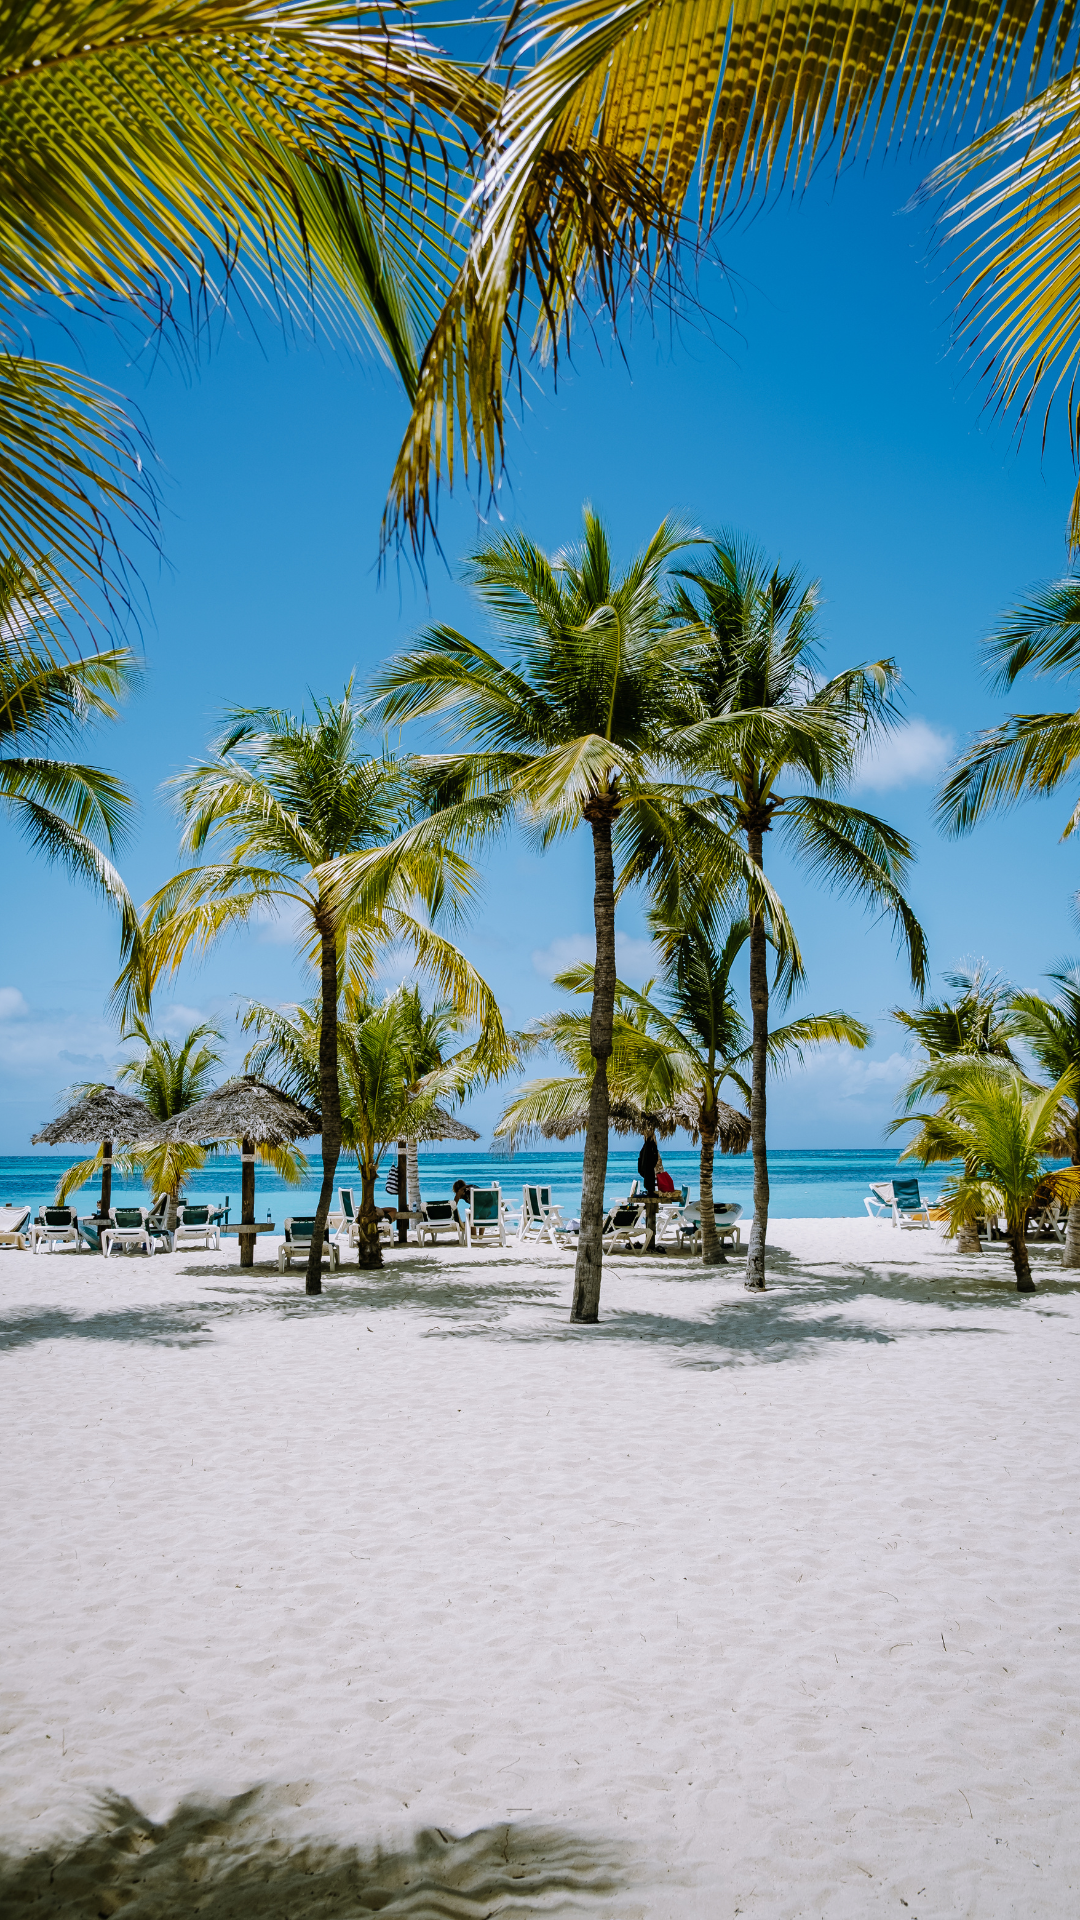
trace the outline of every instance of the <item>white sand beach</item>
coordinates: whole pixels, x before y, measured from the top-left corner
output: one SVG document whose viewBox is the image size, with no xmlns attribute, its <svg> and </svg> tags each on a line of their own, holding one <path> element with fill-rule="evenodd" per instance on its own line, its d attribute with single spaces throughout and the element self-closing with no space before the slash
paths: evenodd
<svg viewBox="0 0 1080 1920">
<path fill-rule="evenodd" d="M 6 1535 L 0 1776 L 4 1846 L 34 1859 L 9 1881 L 10 1913 L 392 1914 L 578 1911 L 663 1920 L 1060 1917 L 1080 1909 L 1077 1737 L 1078 1541 L 1077 1374 L 1080 1286 L 1060 1274 L 1057 1248 L 1033 1249 L 1038 1296 L 1018 1298 L 1002 1248 L 965 1261 L 937 1237 L 865 1220 L 776 1221 L 770 1292 L 748 1296 L 737 1260 L 708 1278 L 690 1258 L 608 1261 L 599 1328 L 568 1325 L 572 1256 L 545 1250 L 390 1252 L 381 1276 L 345 1267 L 317 1302 L 267 1264 L 241 1274 L 235 1252 L 116 1259 L 0 1253 Z M 127 1831 L 78 1848 L 50 1885 L 59 1841 L 75 1842 L 97 1823 Z M 193 1810 L 261 1790 L 209 1824 Z M 107 1793 L 128 1801 L 162 1832 L 100 1802 Z M 243 1876 L 258 1861 L 258 1898 Z"/>
</svg>

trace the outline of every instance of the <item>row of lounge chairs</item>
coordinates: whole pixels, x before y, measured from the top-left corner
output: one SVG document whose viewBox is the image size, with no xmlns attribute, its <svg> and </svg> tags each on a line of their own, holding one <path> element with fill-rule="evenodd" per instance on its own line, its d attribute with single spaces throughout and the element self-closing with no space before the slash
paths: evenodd
<svg viewBox="0 0 1080 1920">
<path fill-rule="evenodd" d="M 220 1247 L 220 1226 L 224 1210 L 203 1206 L 183 1206 L 178 1210 L 176 1226 L 168 1230 L 164 1224 L 165 1210 L 161 1205 L 153 1209 L 117 1207 L 110 1209 L 108 1222 L 98 1216 L 81 1219 L 74 1207 L 44 1207 L 31 1223 L 31 1208 L 0 1208 L 0 1245 L 28 1248 L 36 1254 L 43 1248 L 50 1253 L 58 1246 L 71 1246 L 80 1251 L 102 1252 L 106 1255 L 135 1248 L 150 1255 L 163 1246 L 167 1251 L 183 1246 Z"/>
</svg>

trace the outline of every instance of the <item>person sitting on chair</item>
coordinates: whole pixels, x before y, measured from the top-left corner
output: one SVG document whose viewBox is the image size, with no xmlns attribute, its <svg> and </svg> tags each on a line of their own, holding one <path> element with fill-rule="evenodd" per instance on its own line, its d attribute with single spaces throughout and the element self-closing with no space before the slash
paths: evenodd
<svg viewBox="0 0 1080 1920">
<path fill-rule="evenodd" d="M 659 1195 L 670 1195 L 676 1191 L 675 1184 L 672 1177 L 664 1168 L 662 1158 L 658 1158 L 656 1170 L 656 1187 Z"/>
<path fill-rule="evenodd" d="M 459 1180 L 454 1183 L 453 1192 L 453 1216 L 458 1225 L 462 1224 L 458 1209 L 460 1205 L 469 1205 L 471 1189 L 466 1182 Z"/>
</svg>

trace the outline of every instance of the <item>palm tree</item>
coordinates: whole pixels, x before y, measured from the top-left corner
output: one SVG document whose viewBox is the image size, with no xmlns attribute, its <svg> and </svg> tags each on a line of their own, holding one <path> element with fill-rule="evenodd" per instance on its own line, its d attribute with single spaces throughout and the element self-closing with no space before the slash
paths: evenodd
<svg viewBox="0 0 1080 1920">
<path fill-rule="evenodd" d="M 382 1156 L 407 1128 L 423 1128 L 435 1111 L 435 1097 L 417 1088 L 412 1078 L 416 1066 L 414 989 L 399 988 L 376 999 L 352 982 L 345 985 L 338 1017 L 339 1070 L 341 1090 L 341 1144 L 344 1151 L 355 1156 L 361 1179 L 362 1197 L 358 1216 L 360 1264 L 371 1269 L 383 1266 L 374 1193 Z M 299 1101 L 309 1103 L 320 1095 L 320 1006 L 315 1001 L 286 1012 L 260 1003 L 250 1003 L 243 1024 L 261 1037 L 245 1059 L 246 1070 L 261 1076 L 271 1068 L 278 1082 Z"/>
<path fill-rule="evenodd" d="M 924 1162 L 962 1160 L 965 1172 L 946 1180 L 941 1197 L 950 1214 L 950 1232 L 957 1232 L 962 1224 L 974 1225 L 978 1217 L 1003 1213 L 1018 1292 L 1034 1292 L 1025 1238 L 1029 1209 L 1059 1198 L 1071 1208 L 1080 1197 L 1080 1167 L 1048 1172 L 1041 1157 L 1052 1150 L 1063 1101 L 1075 1105 L 1078 1081 L 1072 1068 L 1049 1089 L 1034 1089 L 1019 1071 L 985 1059 L 955 1059 L 950 1074 L 947 1104 L 942 1112 L 913 1114 L 921 1129 L 900 1157 L 920 1157 Z"/>
<path fill-rule="evenodd" d="M 1047 976 L 1058 990 L 1050 999 L 1031 993 L 1017 994 L 1010 1004 L 1014 1032 L 1025 1042 L 1044 1074 L 1058 1082 L 1071 1072 L 1080 1085 L 1080 965 L 1074 962 L 1062 964 Z M 1073 1167 L 1080 1167 L 1080 1107 L 1074 1097 L 1063 1103 L 1058 1116 L 1058 1133 L 1051 1150 L 1069 1158 Z M 1069 1204 L 1062 1266 L 1068 1268 L 1080 1268 L 1080 1195 Z"/>
<path fill-rule="evenodd" d="M 308 1293 L 321 1293 L 320 1255 L 342 1138 L 338 1066 L 337 1007 L 343 981 L 367 982 L 380 952 L 401 943 L 411 947 L 419 965 L 434 976 L 465 1018 L 478 1020 L 492 1060 L 498 1062 L 506 1039 L 493 995 L 458 949 L 434 930 L 427 919 L 462 898 L 471 883 L 471 872 L 441 824 L 416 819 L 416 798 L 407 765 L 362 749 L 365 724 L 348 688 L 339 703 L 315 704 L 313 719 L 268 709 L 235 712 L 209 757 L 171 782 L 183 826 L 183 845 L 198 856 L 216 842 L 222 854 L 183 870 L 154 895 L 132 940 L 117 992 L 121 1005 L 146 1005 L 158 979 L 210 945 L 222 932 L 284 907 L 295 916 L 302 950 L 320 978 L 318 1106 L 322 1116 L 323 1175 L 306 1285 Z"/>
<path fill-rule="evenodd" d="M 493 626 L 497 653 L 449 627 L 435 627 L 377 675 L 374 688 L 386 720 L 449 713 L 468 750 L 426 761 L 452 828 L 481 834 L 517 814 L 543 847 L 586 823 L 593 842 L 596 961 L 590 1027 L 593 1073 L 584 1151 L 581 1222 L 571 1318 L 588 1324 L 597 1321 L 601 1280 L 603 1204 L 608 1145 L 608 1070 L 616 980 L 614 923 L 617 896 L 635 882 L 647 881 L 691 852 L 700 889 L 718 894 L 735 880 L 758 887 L 757 870 L 732 836 L 696 814 L 682 772 L 687 761 L 686 728 L 703 713 L 690 672 L 694 649 L 668 617 L 664 569 L 692 536 L 680 524 L 666 520 L 621 574 L 613 566 L 607 532 L 597 515 L 586 507 L 582 544 L 551 557 L 522 534 L 508 534 L 483 544 L 470 559 L 469 579 Z"/>
<path fill-rule="evenodd" d="M 731 970 L 750 936 L 750 921 L 739 918 L 730 925 L 719 947 L 702 928 L 670 929 L 663 1000 L 658 999 L 651 981 L 640 991 L 617 981 L 610 1078 L 611 1099 L 687 1127 L 699 1147 L 703 1264 L 714 1265 L 723 1259 L 713 1208 L 714 1155 L 720 1131 L 723 1083 L 729 1078 L 748 1101 L 751 1093 L 742 1071 L 750 1058 L 746 1027 L 731 986 Z M 496 1132 L 511 1135 L 583 1109 L 588 1102 L 590 1061 L 587 1017 L 561 1011 L 533 1024 L 532 1039 L 559 1052 L 577 1069 L 572 1079 L 544 1079 L 525 1086 L 500 1117 Z M 769 1061 L 775 1072 L 803 1059 L 806 1046 L 832 1041 L 864 1048 L 872 1036 L 864 1024 L 841 1012 L 800 1017 L 769 1034 Z M 592 992 L 593 966 L 584 962 L 556 976 L 555 985 L 578 994 Z"/>
<path fill-rule="evenodd" d="M 773 569 L 753 546 L 731 535 L 720 535 L 703 567 L 680 570 L 671 616 L 700 639 L 692 677 L 707 718 L 686 731 L 685 749 L 714 788 L 713 816 L 727 834 L 741 838 L 762 888 L 765 836 L 773 831 L 809 874 L 891 916 L 897 937 L 907 949 L 914 985 L 922 988 L 926 964 L 924 935 L 901 889 L 914 850 L 904 836 L 879 818 L 833 797 L 856 770 L 858 756 L 891 719 L 891 699 L 898 675 L 891 660 L 859 666 L 823 681 L 818 678 L 817 590 L 792 570 Z M 769 1197 L 766 1094 L 769 1038 L 768 917 L 761 891 L 749 893 L 754 1217 L 748 1250 L 747 1286 L 763 1289 Z M 788 938 L 777 944 L 779 981 L 787 991 L 802 972 L 797 947 Z M 778 783 L 791 779 L 793 790 L 782 792 Z"/>
<path fill-rule="evenodd" d="M 430 1009 L 424 1006 L 419 986 L 401 988 L 401 1043 L 406 1064 L 407 1084 L 413 1097 L 419 1094 L 425 1079 L 448 1064 L 444 1050 L 451 1036 L 462 1034 L 466 1024 L 449 1001 L 436 1002 Z M 418 1159 L 418 1142 L 414 1131 L 406 1137 L 407 1205 L 410 1212 L 418 1212 L 421 1205 Z M 465 1054 L 464 1050 L 453 1058 L 464 1064 Z M 463 1085 L 458 1091 L 460 1098 L 467 1089 Z M 469 1084 L 475 1084 L 475 1076 L 469 1075 Z M 472 1048 L 467 1052 L 472 1061 Z"/>
<path fill-rule="evenodd" d="M 956 998 L 926 1003 L 914 1009 L 893 1009 L 892 1017 L 918 1041 L 926 1057 L 922 1066 L 906 1087 L 901 1097 L 902 1115 L 891 1125 L 893 1131 L 905 1124 L 905 1118 L 925 1099 L 939 1097 L 944 1101 L 940 1111 L 946 1113 L 954 1063 L 975 1058 L 1013 1068 L 1017 1065 L 1010 1044 L 1018 1029 L 1011 1012 L 1014 990 L 1009 983 L 987 971 L 982 961 L 970 968 L 945 974 L 946 984 L 956 989 Z M 977 1255 L 982 1251 L 976 1219 L 961 1217 L 958 1226 L 958 1245 L 961 1252 Z"/>
<path fill-rule="evenodd" d="M 1070 774 L 1080 755 L 1080 712 L 1015 713 L 998 726 L 980 733 L 949 770 L 937 801 L 938 818 L 947 831 L 958 835 L 969 831 L 986 812 L 1013 805 L 1023 798 L 1051 795 Z M 1035 589 L 1026 602 L 1008 612 L 984 646 L 984 662 L 999 688 L 1009 689 L 1025 668 L 1066 678 L 1080 667 L 1080 577 L 1072 575 Z M 1080 823 L 1080 803 L 1066 823 L 1062 837 L 1067 839 Z"/>
<path fill-rule="evenodd" d="M 33 847 L 47 858 L 94 885 L 129 918 L 133 912 L 127 890 L 110 858 L 130 819 L 133 804 L 125 786 L 103 769 L 58 758 L 55 749 L 61 741 L 77 736 L 92 720 L 116 718 L 117 702 L 136 679 L 136 660 L 126 646 L 99 650 L 84 656 L 67 652 L 59 630 L 62 599 L 55 585 L 46 585 L 13 556 L 0 560 L 0 799 Z"/>
</svg>

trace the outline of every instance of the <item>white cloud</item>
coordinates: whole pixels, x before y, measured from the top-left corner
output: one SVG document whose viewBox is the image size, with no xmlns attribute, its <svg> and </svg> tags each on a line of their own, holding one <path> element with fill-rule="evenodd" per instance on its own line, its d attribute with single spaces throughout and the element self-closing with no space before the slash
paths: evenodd
<svg viewBox="0 0 1080 1920">
<path fill-rule="evenodd" d="M 904 723 L 892 733 L 881 738 L 863 760 L 855 782 L 857 789 L 880 792 L 930 782 L 940 773 L 954 750 L 954 739 L 950 734 L 938 731 L 924 720 L 915 718 Z"/>
<path fill-rule="evenodd" d="M 582 960 L 592 962 L 595 955 L 595 940 L 591 934 L 576 933 L 553 940 L 547 948 L 533 950 L 531 958 L 534 968 L 544 979 L 553 980 L 556 974 Z M 616 960 L 620 976 L 631 984 L 637 984 L 656 973 L 659 964 L 656 950 L 651 941 L 626 934 L 616 929 Z"/>
<path fill-rule="evenodd" d="M 1 987 L 0 992 L 0 1020 L 17 1019 L 25 1017 L 29 1011 L 28 1005 L 20 990 L 14 987 Z"/>
</svg>

